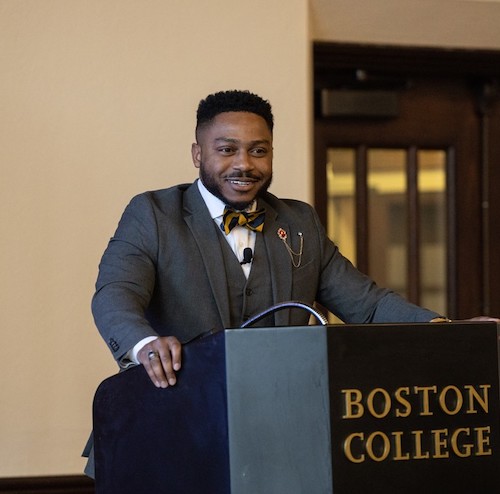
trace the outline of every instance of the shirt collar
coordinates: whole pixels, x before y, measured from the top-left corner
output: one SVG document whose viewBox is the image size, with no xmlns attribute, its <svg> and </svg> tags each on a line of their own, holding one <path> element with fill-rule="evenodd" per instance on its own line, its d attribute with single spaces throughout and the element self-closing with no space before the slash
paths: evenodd
<svg viewBox="0 0 500 494">
<path fill-rule="evenodd" d="M 226 204 L 224 202 L 212 194 L 205 186 L 199 178 L 197 182 L 200 193 L 211 215 L 212 219 L 224 216 L 223 215 Z M 257 209 L 256 201 L 252 201 L 254 202 L 245 210 L 249 211 L 253 211 Z"/>
</svg>

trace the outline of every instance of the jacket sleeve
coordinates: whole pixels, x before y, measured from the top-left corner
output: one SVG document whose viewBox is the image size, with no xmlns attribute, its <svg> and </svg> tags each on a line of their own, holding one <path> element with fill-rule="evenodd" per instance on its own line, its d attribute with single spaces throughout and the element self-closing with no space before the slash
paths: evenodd
<svg viewBox="0 0 500 494">
<path fill-rule="evenodd" d="M 355 268 L 350 261 L 341 254 L 338 248 L 328 237 L 315 212 L 314 217 L 318 233 L 322 264 L 317 296 L 317 301 L 346 323 L 428 322 L 439 314 L 410 303 L 397 293 L 385 288 L 378 287 L 375 282 Z"/>
<path fill-rule="evenodd" d="M 145 337 L 157 335 L 145 317 L 145 312 L 151 299 L 155 284 L 157 251 L 158 247 L 158 232 L 155 216 L 147 194 L 141 194 L 133 199 L 124 211 L 115 234 L 111 239 L 101 259 L 95 293 L 92 300 L 92 310 L 95 322 L 100 333 L 115 358 L 119 363 L 125 354 L 138 342 Z"/>
</svg>

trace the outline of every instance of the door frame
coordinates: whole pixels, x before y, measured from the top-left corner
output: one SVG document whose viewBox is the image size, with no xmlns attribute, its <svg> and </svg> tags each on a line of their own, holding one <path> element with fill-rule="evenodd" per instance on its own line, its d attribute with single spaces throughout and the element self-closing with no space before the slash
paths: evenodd
<svg viewBox="0 0 500 494">
<path fill-rule="evenodd" d="M 413 76 L 459 79 L 468 81 L 477 88 L 477 111 L 480 121 L 479 137 L 480 153 L 478 176 L 480 191 L 478 203 L 473 205 L 477 213 L 480 232 L 475 244 L 477 251 L 477 261 L 472 269 L 460 254 L 465 228 L 457 233 L 452 224 L 448 237 L 449 256 L 455 272 L 453 278 L 449 280 L 449 295 L 454 317 L 469 317 L 480 314 L 500 314 L 500 256 L 492 255 L 500 243 L 500 195 L 496 192 L 495 184 L 500 184 L 500 166 L 495 166 L 500 160 L 500 139 L 491 137 L 500 134 L 500 105 L 497 87 L 500 80 L 500 51 L 490 50 L 448 49 L 318 42 L 313 45 L 315 112 L 318 116 L 320 90 L 324 88 L 355 87 L 358 82 L 360 86 L 374 89 L 391 87 L 397 90 L 404 87 L 405 81 Z M 315 206 L 322 220 L 326 225 L 326 211 L 325 176 L 321 171 L 324 167 L 324 150 L 315 144 Z M 322 131 L 315 115 L 315 142 Z M 450 200 L 456 204 L 460 197 L 451 196 Z M 453 195 L 453 187 L 449 192 Z"/>
</svg>

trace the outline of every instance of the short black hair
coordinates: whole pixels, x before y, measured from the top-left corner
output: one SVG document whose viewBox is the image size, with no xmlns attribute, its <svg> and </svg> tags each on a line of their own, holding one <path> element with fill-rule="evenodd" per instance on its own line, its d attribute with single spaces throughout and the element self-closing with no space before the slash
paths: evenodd
<svg viewBox="0 0 500 494">
<path fill-rule="evenodd" d="M 204 99 L 200 101 L 197 111 L 197 121 L 196 130 L 213 120 L 218 114 L 226 112 L 248 112 L 256 114 L 262 117 L 266 122 L 272 134 L 273 128 L 273 118 L 272 109 L 270 103 L 259 96 L 247 90 L 228 90 L 211 94 Z"/>
</svg>

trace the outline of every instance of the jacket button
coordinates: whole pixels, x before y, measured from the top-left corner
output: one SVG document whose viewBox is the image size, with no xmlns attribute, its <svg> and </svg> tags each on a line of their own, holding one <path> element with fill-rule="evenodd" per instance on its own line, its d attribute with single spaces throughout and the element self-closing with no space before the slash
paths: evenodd
<svg viewBox="0 0 500 494">
<path fill-rule="evenodd" d="M 120 347 L 118 343 L 112 338 L 109 339 L 109 344 L 111 348 L 114 352 L 116 352 L 118 351 Z"/>
<path fill-rule="evenodd" d="M 253 290 L 251 288 L 247 288 L 245 292 L 246 294 L 246 296 L 251 296 L 253 294 Z"/>
</svg>

